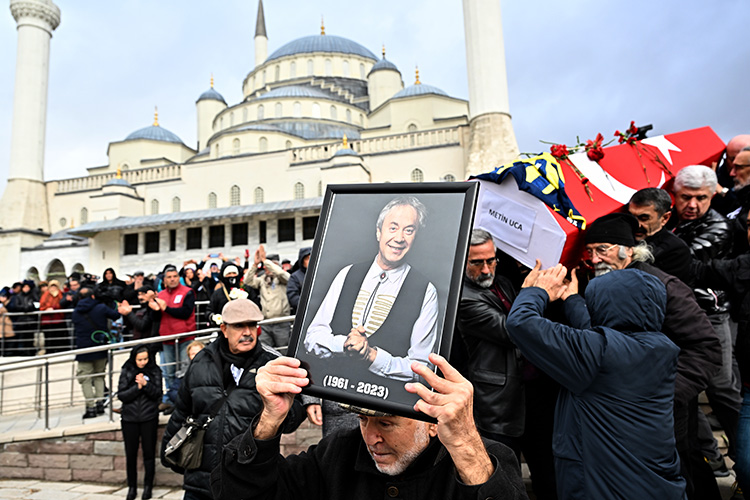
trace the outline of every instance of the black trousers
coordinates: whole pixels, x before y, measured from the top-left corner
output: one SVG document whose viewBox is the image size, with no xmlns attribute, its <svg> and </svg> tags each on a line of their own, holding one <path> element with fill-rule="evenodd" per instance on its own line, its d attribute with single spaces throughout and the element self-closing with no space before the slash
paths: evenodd
<svg viewBox="0 0 750 500">
<path fill-rule="evenodd" d="M 158 423 L 158 418 L 153 420 L 145 422 L 130 422 L 122 421 L 121 425 L 126 454 L 126 464 L 127 482 L 129 487 L 136 487 L 137 483 L 137 461 L 139 441 L 142 445 L 143 459 L 145 471 L 144 485 L 153 485 L 155 473 L 155 460 Z"/>
</svg>

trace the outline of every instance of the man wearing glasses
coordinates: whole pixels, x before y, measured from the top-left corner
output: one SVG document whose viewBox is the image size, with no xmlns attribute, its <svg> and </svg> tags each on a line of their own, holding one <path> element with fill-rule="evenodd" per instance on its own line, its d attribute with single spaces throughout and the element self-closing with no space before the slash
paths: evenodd
<svg viewBox="0 0 750 500">
<path fill-rule="evenodd" d="M 474 229 L 471 236 L 469 251 L 456 325 L 467 350 L 467 377 L 474 386 L 474 412 L 476 425 L 481 435 L 509 446 L 520 457 L 520 438 L 524 430 L 524 397 L 520 365 L 520 355 L 507 333 L 505 322 L 515 296 L 511 283 L 505 278 L 496 273 L 497 262 L 495 245 L 490 234 L 486 230 Z"/>
<path fill-rule="evenodd" d="M 726 216 L 730 219 L 733 219 L 732 224 L 734 239 L 733 255 L 736 256 L 746 253 L 750 249 L 746 235 L 746 223 L 750 206 L 750 146 L 742 149 L 735 158 L 729 173 L 733 180 L 734 184 L 734 191 L 741 207 Z"/>
</svg>

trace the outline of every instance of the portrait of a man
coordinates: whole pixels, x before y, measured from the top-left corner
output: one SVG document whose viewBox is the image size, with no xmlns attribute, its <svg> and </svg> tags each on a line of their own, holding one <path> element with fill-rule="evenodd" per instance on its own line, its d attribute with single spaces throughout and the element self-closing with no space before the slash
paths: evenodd
<svg viewBox="0 0 750 500">
<path fill-rule="evenodd" d="M 429 366 L 428 354 L 435 351 L 437 332 L 438 308 L 438 294 L 436 288 L 428 278 L 412 267 L 407 258 L 427 219 L 427 209 L 416 196 L 398 196 L 389 201 L 379 213 L 374 232 L 378 247 L 377 255 L 370 260 L 344 266 L 336 275 L 304 336 L 304 347 L 307 352 L 321 358 L 346 359 L 350 363 L 364 367 L 373 374 L 401 381 L 415 380 L 410 365 L 414 360 Z"/>
</svg>

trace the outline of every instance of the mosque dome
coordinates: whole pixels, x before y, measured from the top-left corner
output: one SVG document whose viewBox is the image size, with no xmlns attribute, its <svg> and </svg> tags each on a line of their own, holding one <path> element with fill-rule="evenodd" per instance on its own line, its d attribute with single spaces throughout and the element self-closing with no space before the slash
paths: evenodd
<svg viewBox="0 0 750 500">
<path fill-rule="evenodd" d="M 447 93 L 440 89 L 436 87 L 419 83 L 410 86 L 396 93 L 392 98 L 393 99 L 418 96 L 422 95 L 433 94 L 449 97 Z"/>
<path fill-rule="evenodd" d="M 321 52 L 351 54 L 374 60 L 378 58 L 368 49 L 356 42 L 345 38 L 332 35 L 311 35 L 294 40 L 284 45 L 275 51 L 265 61 L 269 61 L 296 54 Z"/>
<path fill-rule="evenodd" d="M 126 137 L 125 141 L 143 139 L 180 144 L 184 143 L 177 135 L 158 125 L 151 125 L 153 126 L 146 127 L 133 132 Z"/>
<path fill-rule="evenodd" d="M 123 178 L 114 177 L 116 178 L 111 179 L 104 184 L 104 186 L 117 186 L 132 187 L 130 183 L 126 180 Z"/>
<path fill-rule="evenodd" d="M 388 60 L 383 58 L 377 62 L 371 69 L 368 76 L 373 73 L 380 70 L 392 70 L 398 72 L 399 71 L 395 64 Z"/>
<path fill-rule="evenodd" d="M 196 102 L 199 102 L 205 100 L 213 100 L 218 101 L 226 105 L 227 104 L 225 100 L 221 94 L 216 91 L 213 87 L 211 87 L 200 95 L 200 96 Z"/>
<path fill-rule="evenodd" d="M 339 149 L 334 153 L 333 157 L 349 156 L 361 156 L 357 152 L 350 148 L 341 148 L 343 149 Z"/>
<path fill-rule="evenodd" d="M 256 100 L 280 98 L 303 98 L 307 97 L 312 98 L 316 98 L 331 99 L 331 95 L 318 89 L 312 87 L 292 85 L 293 86 L 285 86 L 276 88 L 256 98 Z"/>
</svg>

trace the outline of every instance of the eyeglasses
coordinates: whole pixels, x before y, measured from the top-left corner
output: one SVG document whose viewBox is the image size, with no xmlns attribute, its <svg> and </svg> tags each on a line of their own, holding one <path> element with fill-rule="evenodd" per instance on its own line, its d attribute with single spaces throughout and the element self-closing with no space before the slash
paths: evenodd
<svg viewBox="0 0 750 500">
<path fill-rule="evenodd" d="M 493 257 L 494 258 L 484 259 L 476 259 L 470 260 L 469 259 L 468 264 L 473 267 L 482 267 L 486 264 L 489 267 L 493 267 L 497 262 L 497 258 Z"/>
<path fill-rule="evenodd" d="M 750 167 L 750 164 L 742 164 L 734 163 L 733 166 L 736 169 L 742 169 L 748 167 Z"/>
<path fill-rule="evenodd" d="M 601 245 L 591 248 L 587 248 L 586 251 L 592 259 L 594 256 L 601 257 L 605 256 L 609 251 L 609 250 L 618 245 L 614 244 L 609 246 Z"/>
</svg>

